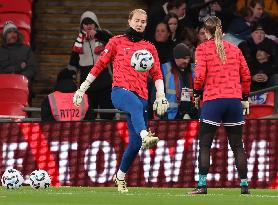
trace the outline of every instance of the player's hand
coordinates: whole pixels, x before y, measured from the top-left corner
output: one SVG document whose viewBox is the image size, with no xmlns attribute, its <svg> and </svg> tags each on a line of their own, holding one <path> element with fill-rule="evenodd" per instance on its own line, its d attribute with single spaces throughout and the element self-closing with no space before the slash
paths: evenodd
<svg viewBox="0 0 278 205">
<path fill-rule="evenodd" d="M 159 116 L 163 116 L 166 113 L 168 108 L 169 108 L 169 104 L 166 98 L 165 99 L 165 94 L 162 94 L 157 96 L 155 101 L 153 105 L 153 110 L 157 112 L 155 113 Z"/>
<path fill-rule="evenodd" d="M 76 107 L 80 107 L 79 106 L 81 103 L 83 99 L 84 93 L 84 92 L 79 89 L 75 92 L 75 93 L 73 97 L 73 103 Z"/>
<path fill-rule="evenodd" d="M 94 79 L 94 77 L 89 74 L 88 75 L 85 81 L 81 84 L 80 88 L 76 91 L 73 97 L 73 104 L 78 107 L 81 103 L 85 92 L 86 92 L 89 87 L 91 83 Z M 91 80 L 92 80 L 92 81 L 88 81 Z"/>
<path fill-rule="evenodd" d="M 249 113 L 249 102 L 247 101 L 241 101 L 243 111 L 243 115 L 248 115 Z"/>
</svg>

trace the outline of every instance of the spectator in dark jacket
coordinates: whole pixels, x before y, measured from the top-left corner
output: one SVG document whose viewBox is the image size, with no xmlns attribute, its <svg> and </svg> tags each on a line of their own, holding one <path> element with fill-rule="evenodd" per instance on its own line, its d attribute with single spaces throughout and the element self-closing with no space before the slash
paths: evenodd
<svg viewBox="0 0 278 205">
<path fill-rule="evenodd" d="M 84 82 L 90 70 L 96 62 L 104 48 L 105 45 L 112 36 L 113 35 L 105 30 L 101 30 L 97 17 L 94 13 L 90 11 L 86 11 L 81 15 L 80 22 L 80 32 L 78 37 L 74 44 L 69 64 L 69 69 L 78 70 L 80 71 L 80 81 Z M 88 109 L 109 109 L 114 108 L 112 104 L 111 97 L 112 81 L 112 77 L 111 68 L 109 69 L 105 69 L 87 91 L 86 94 L 88 95 L 90 108 Z M 100 114 L 100 119 L 113 119 L 114 114 Z M 97 117 L 93 114 L 90 119 Z"/>
<path fill-rule="evenodd" d="M 31 94 L 32 83 L 34 79 L 36 73 L 37 67 L 35 58 L 31 48 L 22 42 L 23 38 L 22 34 L 19 31 L 16 25 L 11 21 L 5 23 L 3 30 L 3 43 L 0 48 L 0 74 L 21 74 L 27 77 L 29 84 L 29 93 Z"/>
<path fill-rule="evenodd" d="M 252 77 L 251 90 L 253 91 L 262 89 L 274 85 L 270 83 L 275 81 L 275 79 L 278 73 L 278 59 L 277 46 L 275 42 L 265 37 L 265 33 L 264 28 L 261 23 L 257 23 L 252 24 L 251 29 L 252 33 L 250 38 L 243 42 L 239 44 L 239 48 L 241 49 L 244 56 L 247 62 Z"/>
</svg>

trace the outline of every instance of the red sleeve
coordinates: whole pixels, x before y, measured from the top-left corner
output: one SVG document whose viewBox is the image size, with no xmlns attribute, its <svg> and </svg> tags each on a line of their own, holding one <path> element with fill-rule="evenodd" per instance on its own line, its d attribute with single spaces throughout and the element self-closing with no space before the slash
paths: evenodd
<svg viewBox="0 0 278 205">
<path fill-rule="evenodd" d="M 114 58 L 116 51 L 116 40 L 115 38 L 111 38 L 105 47 L 104 51 L 101 54 L 99 58 L 93 67 L 90 71 L 90 75 L 91 74 L 96 77 L 101 73 L 104 68 L 106 68 L 108 63 Z"/>
<path fill-rule="evenodd" d="M 198 46 L 195 52 L 195 72 L 194 85 L 194 89 L 197 90 L 202 90 L 204 82 L 205 82 L 206 76 L 206 68 L 207 70 L 206 59 L 205 48 L 202 44 Z"/>
<path fill-rule="evenodd" d="M 241 51 L 239 50 L 240 67 L 240 72 L 242 84 L 242 92 L 244 95 L 248 95 L 250 91 L 251 78 L 249 69 L 245 59 Z"/>
<path fill-rule="evenodd" d="M 163 77 L 162 72 L 160 66 L 160 62 L 156 48 L 153 46 L 151 47 L 153 47 L 151 51 L 152 54 L 154 58 L 154 64 L 152 68 L 151 70 L 150 68 L 150 74 L 154 82 L 159 79 L 162 79 L 163 81 Z"/>
</svg>

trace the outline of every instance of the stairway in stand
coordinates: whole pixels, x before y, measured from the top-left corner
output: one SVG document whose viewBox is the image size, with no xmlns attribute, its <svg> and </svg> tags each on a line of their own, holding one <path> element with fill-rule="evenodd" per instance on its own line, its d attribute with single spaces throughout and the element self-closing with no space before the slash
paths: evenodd
<svg viewBox="0 0 278 205">
<path fill-rule="evenodd" d="M 33 107 L 40 107 L 41 103 L 45 96 L 51 92 L 54 87 L 57 73 L 62 69 L 67 67 L 70 56 L 72 46 L 79 30 L 80 15 L 87 10 L 91 10 L 97 15 L 101 28 L 108 29 L 114 34 L 122 33 L 127 27 L 127 19 L 130 11 L 135 8 L 145 8 L 144 3 L 140 0 L 120 0 L 116 1 L 110 0 L 84 0 L 80 1 L 72 0 L 38 0 L 34 6 L 34 13 L 35 17 L 33 23 L 33 46 L 35 49 L 36 58 L 38 63 L 38 71 L 35 82 L 33 86 L 36 96 L 33 100 Z M 36 118 L 39 114 L 35 114 Z"/>
</svg>

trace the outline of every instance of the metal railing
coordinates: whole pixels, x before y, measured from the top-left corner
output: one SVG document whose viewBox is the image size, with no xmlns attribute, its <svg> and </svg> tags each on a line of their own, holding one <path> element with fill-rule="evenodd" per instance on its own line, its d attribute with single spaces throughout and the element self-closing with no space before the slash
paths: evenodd
<svg viewBox="0 0 278 205">
<path fill-rule="evenodd" d="M 250 97 L 255 95 L 264 93 L 270 91 L 274 91 L 274 109 L 272 115 L 264 117 L 265 118 L 267 118 L 278 119 L 278 85 L 276 86 L 274 86 L 260 90 L 252 92 L 249 95 Z M 121 113 L 119 114 L 126 113 L 117 109 L 93 109 L 93 112 L 96 113 Z M 26 107 L 22 109 L 24 110 L 22 111 L 29 112 L 41 112 L 41 108 L 35 107 Z M 39 118 L 22 118 L 24 119 L 20 119 L 20 121 L 26 122 L 41 121 L 41 119 Z M 5 118 L 5 117 L 0 120 L 3 122 L 13 121 L 15 119 L 11 117 L 7 118 Z"/>
</svg>

